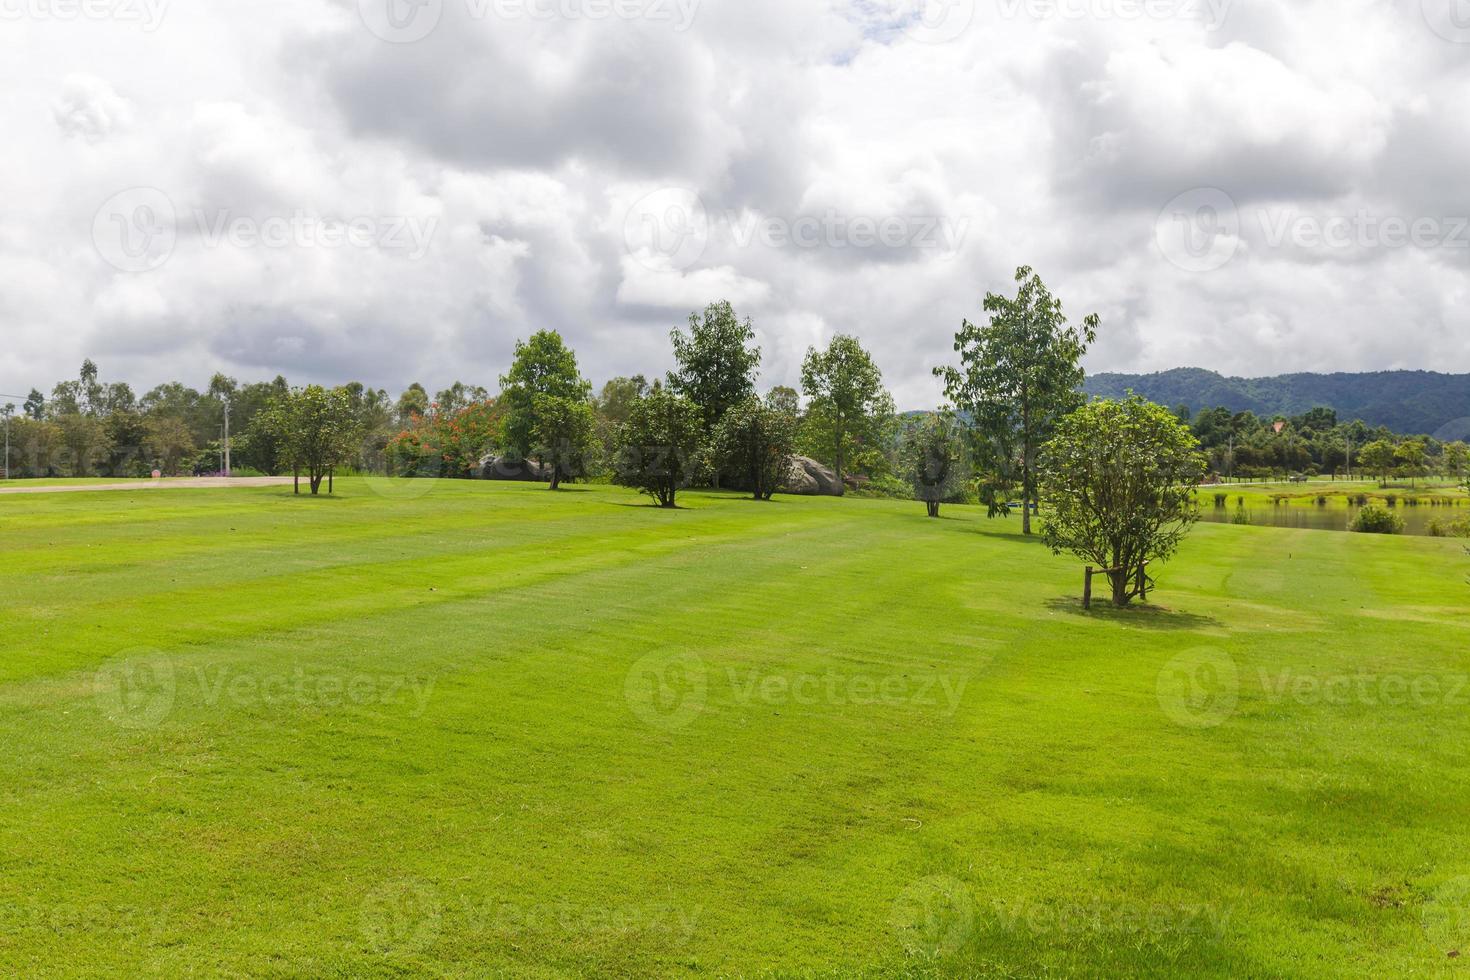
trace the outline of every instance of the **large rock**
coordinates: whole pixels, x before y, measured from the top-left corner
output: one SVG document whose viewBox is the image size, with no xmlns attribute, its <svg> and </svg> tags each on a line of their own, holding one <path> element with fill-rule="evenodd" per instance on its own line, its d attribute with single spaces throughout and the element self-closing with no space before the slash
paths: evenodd
<svg viewBox="0 0 1470 980">
<path fill-rule="evenodd" d="M 798 456 L 792 458 L 790 472 L 784 486 L 784 492 L 794 495 L 811 496 L 842 496 L 844 490 L 834 471 L 808 457 Z"/>
<path fill-rule="evenodd" d="M 492 456 L 481 459 L 479 472 L 482 479 L 500 481 L 531 482 L 550 482 L 550 467 L 542 465 L 533 460 L 523 460 L 505 456 Z"/>
</svg>

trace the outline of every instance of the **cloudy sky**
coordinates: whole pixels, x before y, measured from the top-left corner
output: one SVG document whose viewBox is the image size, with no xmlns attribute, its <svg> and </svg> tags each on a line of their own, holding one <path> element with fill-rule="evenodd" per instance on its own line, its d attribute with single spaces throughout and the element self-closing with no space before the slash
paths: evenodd
<svg viewBox="0 0 1470 980">
<path fill-rule="evenodd" d="M 1470 126 L 1470 3 L 1459 0 L 375 0 L 0 0 L 0 188 L 0 391 L 46 390 L 88 356 L 141 389 L 174 377 L 201 386 L 216 369 L 239 377 L 443 386 L 455 378 L 494 387 L 516 338 L 543 327 L 561 330 L 594 380 L 669 367 L 668 331 L 710 301 L 727 297 L 754 320 L 765 352 L 764 384 L 794 383 L 803 351 L 841 331 L 858 335 L 875 353 L 902 408 L 937 402 L 930 368 L 950 356 L 953 332 L 1021 263 L 1037 267 L 1076 318 L 1097 311 L 1103 325 L 1090 370 L 1153 370 L 1191 364 L 1235 374 L 1409 368 L 1470 371 Z"/>
</svg>

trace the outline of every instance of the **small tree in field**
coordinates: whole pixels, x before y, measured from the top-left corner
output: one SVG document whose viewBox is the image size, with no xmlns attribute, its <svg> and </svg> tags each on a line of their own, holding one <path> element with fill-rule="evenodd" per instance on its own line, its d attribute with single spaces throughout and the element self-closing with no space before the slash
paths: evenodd
<svg viewBox="0 0 1470 980">
<path fill-rule="evenodd" d="M 794 448 L 796 421 L 794 416 L 772 405 L 761 403 L 756 397 L 751 397 L 729 409 L 713 433 L 711 451 L 715 470 L 742 476 L 757 500 L 770 501 L 789 474 Z"/>
<path fill-rule="evenodd" d="M 1042 453 L 1042 499 L 1049 510 L 1043 520 L 1043 540 L 1056 554 L 1067 551 L 1109 570 L 1114 605 L 1126 606 L 1140 591 L 1135 575 L 1142 562 L 1164 560 L 1171 556 L 1198 515 L 1194 500 L 1196 487 L 1208 467 L 1195 436 L 1166 409 L 1132 395 L 1123 401 L 1096 401 L 1063 418 Z"/>
<path fill-rule="evenodd" d="M 964 440 L 953 419 L 945 416 L 933 415 L 926 419 L 910 436 L 905 446 L 905 465 L 916 499 L 925 502 L 930 518 L 940 517 L 940 505 L 964 490 L 970 474 Z"/>
<path fill-rule="evenodd" d="M 557 491 L 563 479 L 569 479 L 586 473 L 585 460 L 594 439 L 596 423 L 593 407 L 587 401 L 542 394 L 534 397 L 535 429 L 535 454 L 543 460 L 549 460 L 551 469 L 550 490 Z"/>
<path fill-rule="evenodd" d="M 1361 466 L 1379 475 L 1381 485 L 1387 484 L 1391 473 L 1397 460 L 1396 446 L 1386 440 L 1379 439 L 1364 445 L 1358 453 Z"/>
<path fill-rule="evenodd" d="M 700 470 L 699 453 L 703 443 L 703 418 L 699 407 L 690 400 L 661 387 L 657 387 L 633 406 L 628 418 L 619 431 L 615 477 L 615 483 L 637 489 L 651 496 L 663 507 L 676 507 L 676 493 L 689 485 Z"/>
<path fill-rule="evenodd" d="M 360 442 L 356 418 L 348 395 L 341 387 L 329 391 L 316 384 L 277 395 L 255 420 L 258 427 L 272 436 L 278 442 L 280 458 L 291 467 L 296 478 L 296 492 L 299 493 L 299 477 L 303 469 L 308 475 L 311 495 L 317 495 L 323 482 L 336 467 L 351 459 Z"/>
</svg>

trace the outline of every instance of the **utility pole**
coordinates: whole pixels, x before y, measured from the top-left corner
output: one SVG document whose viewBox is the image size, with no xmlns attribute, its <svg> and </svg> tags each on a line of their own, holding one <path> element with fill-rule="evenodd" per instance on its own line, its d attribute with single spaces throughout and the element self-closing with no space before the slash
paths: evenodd
<svg viewBox="0 0 1470 980">
<path fill-rule="evenodd" d="M 1349 433 L 1345 436 L 1346 440 L 1346 448 L 1347 452 L 1345 465 L 1347 474 L 1347 479 L 1350 483 L 1352 479 L 1351 461 L 1353 448 L 1352 435 Z"/>
<path fill-rule="evenodd" d="M 15 409 L 14 404 L 7 404 L 3 410 L 5 434 L 5 456 L 4 479 L 9 480 L 11 475 L 10 458 L 10 421 Z"/>
</svg>

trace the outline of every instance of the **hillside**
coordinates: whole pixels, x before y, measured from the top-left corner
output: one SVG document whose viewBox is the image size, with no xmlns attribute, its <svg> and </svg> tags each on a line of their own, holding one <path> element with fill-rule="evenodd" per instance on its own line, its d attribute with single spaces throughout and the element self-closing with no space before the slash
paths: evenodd
<svg viewBox="0 0 1470 980">
<path fill-rule="evenodd" d="M 1222 405 L 1233 411 L 1251 411 L 1264 416 L 1299 414 L 1319 405 L 1334 408 L 1342 419 L 1357 418 L 1404 433 L 1435 433 L 1450 422 L 1470 416 L 1470 375 L 1417 371 L 1321 374 L 1302 373 L 1263 378 L 1236 378 L 1197 368 L 1183 368 L 1147 375 L 1107 373 L 1087 377 L 1085 388 L 1089 393 L 1116 398 L 1129 390 L 1171 407 L 1183 404 L 1195 409 Z"/>
</svg>

